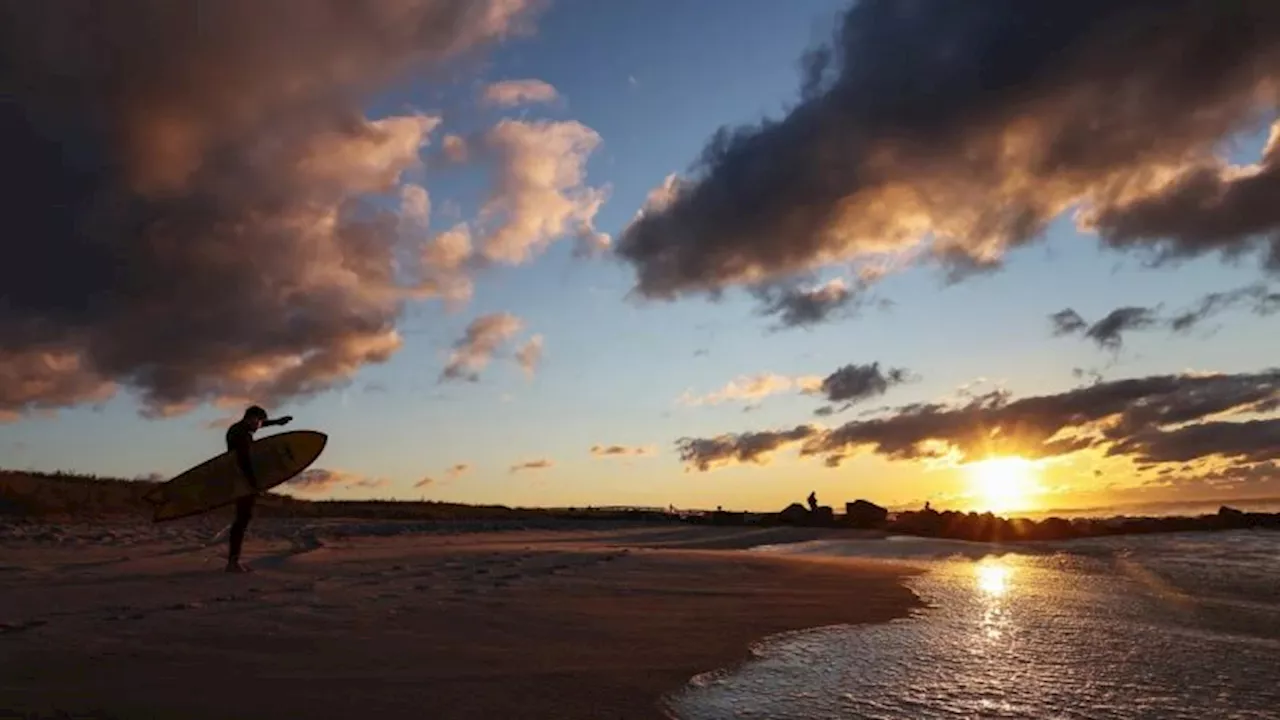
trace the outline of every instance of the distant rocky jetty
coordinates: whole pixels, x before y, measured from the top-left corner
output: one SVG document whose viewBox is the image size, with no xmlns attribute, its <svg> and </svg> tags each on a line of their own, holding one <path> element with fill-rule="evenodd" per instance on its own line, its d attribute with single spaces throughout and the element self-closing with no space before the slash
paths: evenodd
<svg viewBox="0 0 1280 720">
<path fill-rule="evenodd" d="M 1251 513 L 1224 506 L 1215 514 L 1197 516 L 1163 517 L 1121 517 L 1104 519 L 1088 518 L 1067 519 L 1055 517 L 1040 520 L 1000 518 L 989 513 L 938 512 L 933 510 L 899 513 L 892 522 L 886 524 L 885 529 L 895 533 L 976 541 L 1054 540 L 1114 535 L 1252 529 L 1280 529 L 1280 513 Z"/>
<path fill-rule="evenodd" d="M 826 527 L 845 527 L 883 530 L 887 533 L 986 542 L 1056 540 L 1114 535 L 1247 529 L 1280 529 L 1280 513 L 1264 513 L 1246 512 L 1223 505 L 1216 514 L 1187 517 L 1132 517 L 1067 519 L 1056 517 L 1039 520 L 1000 517 L 990 513 L 925 510 L 891 513 L 886 509 L 863 499 L 847 504 L 844 516 L 833 516 L 829 507 L 808 509 L 796 502 L 775 515 L 760 517 L 762 523 Z"/>
</svg>

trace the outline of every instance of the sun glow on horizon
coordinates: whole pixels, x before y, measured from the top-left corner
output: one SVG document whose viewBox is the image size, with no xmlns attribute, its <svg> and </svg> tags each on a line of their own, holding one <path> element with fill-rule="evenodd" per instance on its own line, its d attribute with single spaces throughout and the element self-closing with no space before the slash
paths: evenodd
<svg viewBox="0 0 1280 720">
<path fill-rule="evenodd" d="M 980 504 L 981 508 L 995 513 L 1028 509 L 1035 504 L 1030 498 L 1037 491 L 1040 468 L 1035 462 L 1017 456 L 993 457 L 963 466 L 975 495 L 975 503 Z"/>
</svg>

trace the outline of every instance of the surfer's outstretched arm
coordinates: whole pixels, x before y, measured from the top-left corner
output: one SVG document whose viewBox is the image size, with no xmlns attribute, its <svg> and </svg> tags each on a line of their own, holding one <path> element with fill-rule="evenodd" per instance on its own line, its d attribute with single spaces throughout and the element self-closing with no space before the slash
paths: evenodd
<svg viewBox="0 0 1280 720">
<path fill-rule="evenodd" d="M 287 424 L 293 420 L 292 416 L 285 416 L 278 418 L 265 420 L 262 424 L 265 426 L 282 426 Z"/>
</svg>

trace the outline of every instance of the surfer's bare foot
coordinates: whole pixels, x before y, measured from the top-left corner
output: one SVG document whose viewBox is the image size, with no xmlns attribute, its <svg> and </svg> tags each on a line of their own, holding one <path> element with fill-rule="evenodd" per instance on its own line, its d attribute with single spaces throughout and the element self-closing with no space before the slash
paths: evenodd
<svg viewBox="0 0 1280 720">
<path fill-rule="evenodd" d="M 237 561 L 233 561 L 227 563 L 226 572 L 233 573 L 249 573 L 253 570 Z"/>
</svg>

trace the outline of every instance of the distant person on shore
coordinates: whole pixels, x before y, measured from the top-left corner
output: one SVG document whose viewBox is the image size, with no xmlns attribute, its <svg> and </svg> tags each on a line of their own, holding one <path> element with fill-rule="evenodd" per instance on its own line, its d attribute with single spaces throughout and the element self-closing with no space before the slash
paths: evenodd
<svg viewBox="0 0 1280 720">
<path fill-rule="evenodd" d="M 811 491 L 807 499 L 808 506 L 811 512 L 816 512 L 818 508 L 818 504 L 816 496 L 816 491 Z"/>
<path fill-rule="evenodd" d="M 250 449 L 254 433 L 262 427 L 288 424 L 292 419 L 291 415 L 269 420 L 266 410 L 255 405 L 246 409 L 241 419 L 230 426 L 225 435 L 227 450 L 235 454 L 237 466 L 252 488 L 258 491 L 259 481 L 252 466 Z M 251 571 L 239 561 L 244 537 L 251 518 L 256 498 L 256 493 L 237 500 L 235 506 L 235 518 L 229 530 L 229 547 L 226 571 L 241 573 Z"/>
</svg>

